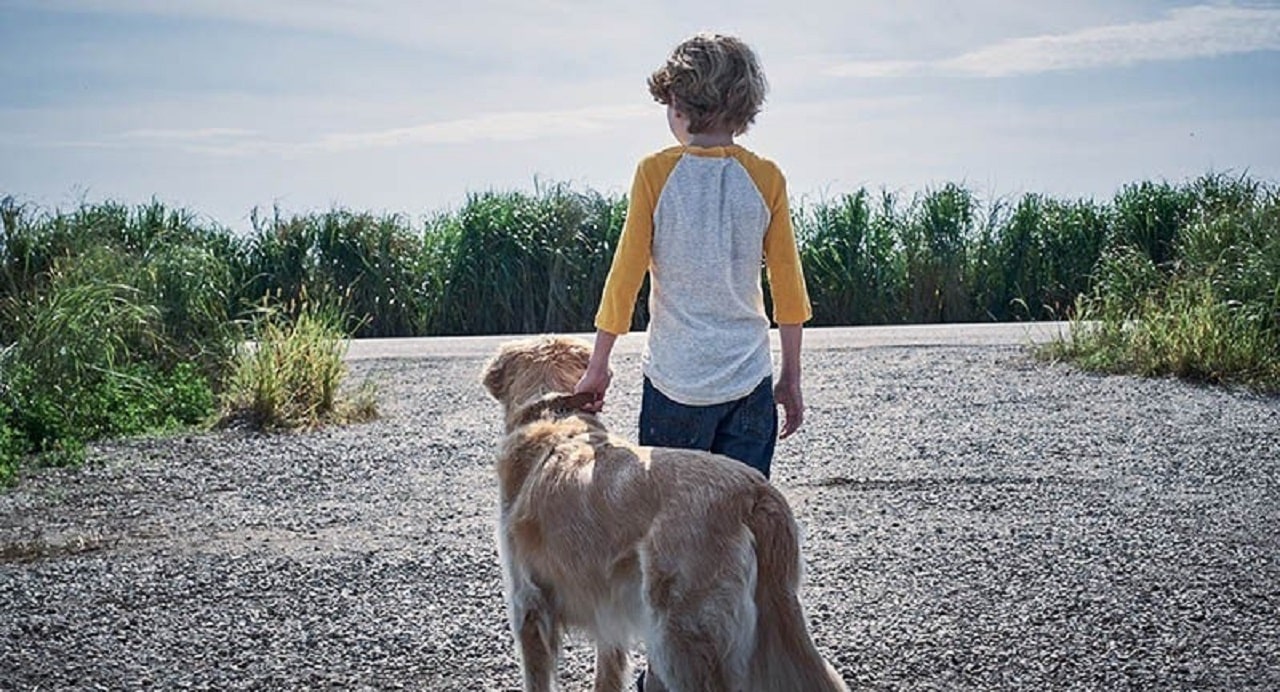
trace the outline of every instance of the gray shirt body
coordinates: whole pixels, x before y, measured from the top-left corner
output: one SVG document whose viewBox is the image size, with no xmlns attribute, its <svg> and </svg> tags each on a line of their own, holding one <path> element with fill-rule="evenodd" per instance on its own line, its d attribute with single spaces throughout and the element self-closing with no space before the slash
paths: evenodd
<svg viewBox="0 0 1280 692">
<path fill-rule="evenodd" d="M 658 390 L 672 400 L 685 405 L 711 405 L 743 398 L 773 372 L 768 335 L 770 322 L 765 313 L 761 283 L 764 236 L 772 217 L 761 193 L 744 166 L 733 156 L 709 157 L 686 153 L 680 158 L 661 191 L 654 212 L 648 336 L 642 359 L 644 373 Z"/>
</svg>

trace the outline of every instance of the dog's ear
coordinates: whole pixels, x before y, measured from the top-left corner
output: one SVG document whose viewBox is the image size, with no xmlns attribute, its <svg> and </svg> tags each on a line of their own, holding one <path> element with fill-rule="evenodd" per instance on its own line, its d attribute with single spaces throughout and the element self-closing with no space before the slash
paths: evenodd
<svg viewBox="0 0 1280 692">
<path fill-rule="evenodd" d="M 510 350 L 504 349 L 487 363 L 483 371 L 482 382 L 492 397 L 500 401 L 504 401 L 510 382 L 508 370 L 514 357 Z"/>
</svg>

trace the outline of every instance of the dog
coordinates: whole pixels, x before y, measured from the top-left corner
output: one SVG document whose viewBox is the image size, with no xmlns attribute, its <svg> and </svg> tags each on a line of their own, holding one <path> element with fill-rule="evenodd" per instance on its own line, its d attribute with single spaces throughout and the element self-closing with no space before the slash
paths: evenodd
<svg viewBox="0 0 1280 692">
<path fill-rule="evenodd" d="M 483 369 L 482 384 L 504 409 L 506 435 L 499 446 L 497 468 L 500 502 L 497 542 L 503 568 L 509 619 L 521 662 L 525 691 L 554 690 L 561 634 L 569 627 L 586 632 L 596 642 L 595 692 L 624 690 L 629 672 L 628 649 L 643 640 L 649 665 L 644 690 L 810 692 L 848 689 L 813 644 L 797 594 L 801 569 L 797 525 L 785 498 L 758 471 L 729 458 L 702 451 L 637 446 L 607 431 L 597 415 L 580 409 L 595 398 L 590 394 L 571 395 L 590 358 L 590 347 L 580 340 L 552 335 L 505 343 Z"/>
</svg>

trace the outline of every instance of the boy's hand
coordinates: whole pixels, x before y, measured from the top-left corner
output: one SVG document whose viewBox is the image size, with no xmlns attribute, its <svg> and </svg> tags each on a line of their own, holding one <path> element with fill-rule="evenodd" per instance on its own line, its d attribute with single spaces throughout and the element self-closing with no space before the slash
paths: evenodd
<svg viewBox="0 0 1280 692">
<path fill-rule="evenodd" d="M 608 365 L 611 352 L 618 335 L 602 330 L 597 330 L 595 343 L 586 370 L 575 387 L 574 394 L 587 392 L 595 394 L 595 400 L 591 403 L 583 406 L 583 410 L 593 413 L 597 413 L 601 411 L 604 405 L 604 397 L 612 377 L 612 372 Z"/>
<path fill-rule="evenodd" d="M 604 404 L 604 396 L 611 382 L 612 372 L 606 367 L 602 369 L 589 367 L 575 387 L 574 394 L 588 392 L 595 394 L 595 401 L 583 406 L 584 410 L 594 413 L 600 412 Z"/>
<path fill-rule="evenodd" d="M 780 433 L 780 439 L 786 439 L 801 427 L 804 417 L 804 406 L 800 383 L 798 378 L 780 377 L 774 388 L 774 397 L 777 404 L 783 407 L 784 418 Z"/>
</svg>

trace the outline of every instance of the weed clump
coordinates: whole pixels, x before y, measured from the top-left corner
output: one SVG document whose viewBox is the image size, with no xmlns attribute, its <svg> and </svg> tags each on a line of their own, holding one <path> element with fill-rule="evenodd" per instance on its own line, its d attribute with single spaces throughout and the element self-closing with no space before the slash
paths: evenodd
<svg viewBox="0 0 1280 692">
<path fill-rule="evenodd" d="M 367 381 L 348 397 L 340 389 L 348 371 L 344 359 L 347 348 L 346 335 L 342 328 L 345 313 L 330 303 L 305 301 L 281 307 L 262 305 L 252 322 L 254 341 L 246 344 L 237 356 L 223 397 L 222 426 L 245 424 L 255 429 L 272 430 L 306 429 L 329 423 L 348 423 L 368 421 L 378 416 L 373 384 Z"/>
</svg>

